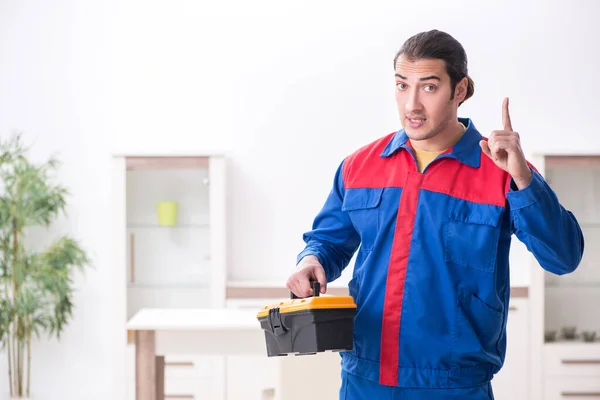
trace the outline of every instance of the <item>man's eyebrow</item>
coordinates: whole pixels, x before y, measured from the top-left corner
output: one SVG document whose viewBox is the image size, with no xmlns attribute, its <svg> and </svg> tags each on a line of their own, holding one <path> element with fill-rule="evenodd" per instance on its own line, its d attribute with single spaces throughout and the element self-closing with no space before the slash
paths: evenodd
<svg viewBox="0 0 600 400">
<path fill-rule="evenodd" d="M 433 79 L 440 81 L 441 81 L 441 78 L 439 76 L 433 75 L 429 75 L 431 76 L 428 76 L 420 78 L 420 81 L 432 80 Z M 407 79 L 407 78 L 397 73 L 396 72 L 395 76 L 401 79 Z"/>
</svg>

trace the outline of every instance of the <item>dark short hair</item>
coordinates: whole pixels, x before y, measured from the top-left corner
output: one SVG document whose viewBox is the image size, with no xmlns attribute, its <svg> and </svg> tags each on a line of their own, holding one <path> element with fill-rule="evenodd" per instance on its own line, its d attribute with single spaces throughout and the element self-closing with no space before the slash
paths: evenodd
<svg viewBox="0 0 600 400">
<path fill-rule="evenodd" d="M 474 93 L 474 82 L 468 74 L 467 55 L 462 45 L 453 37 L 447 33 L 437 30 L 429 30 L 431 31 L 422 32 L 415 35 L 406 40 L 394 58 L 394 70 L 396 67 L 397 59 L 402 55 L 410 60 L 425 59 L 440 59 L 444 61 L 446 66 L 446 70 L 450 78 L 452 90 L 451 98 L 453 98 L 455 89 L 458 82 L 466 77 L 468 81 L 467 93 L 463 102 L 470 98 Z"/>
</svg>

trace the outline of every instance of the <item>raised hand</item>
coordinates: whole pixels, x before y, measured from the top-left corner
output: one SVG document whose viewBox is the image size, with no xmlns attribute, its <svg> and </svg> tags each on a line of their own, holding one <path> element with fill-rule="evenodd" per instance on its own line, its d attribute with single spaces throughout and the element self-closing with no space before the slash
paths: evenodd
<svg viewBox="0 0 600 400">
<path fill-rule="evenodd" d="M 519 134 L 513 130 L 509 113 L 509 99 L 505 97 L 502 108 L 502 112 L 503 130 L 494 130 L 487 141 L 481 139 L 480 144 L 483 151 L 497 166 L 510 174 L 519 189 L 526 187 L 531 182 L 532 174 L 521 147 Z"/>
</svg>

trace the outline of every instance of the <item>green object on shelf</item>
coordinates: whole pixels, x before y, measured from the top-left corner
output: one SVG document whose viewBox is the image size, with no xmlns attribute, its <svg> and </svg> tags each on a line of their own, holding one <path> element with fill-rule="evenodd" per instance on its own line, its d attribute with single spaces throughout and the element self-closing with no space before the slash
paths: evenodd
<svg viewBox="0 0 600 400">
<path fill-rule="evenodd" d="M 157 203 L 157 209 L 158 221 L 160 226 L 172 226 L 176 225 L 177 221 L 178 207 L 178 203 L 174 201 L 163 201 Z"/>
</svg>

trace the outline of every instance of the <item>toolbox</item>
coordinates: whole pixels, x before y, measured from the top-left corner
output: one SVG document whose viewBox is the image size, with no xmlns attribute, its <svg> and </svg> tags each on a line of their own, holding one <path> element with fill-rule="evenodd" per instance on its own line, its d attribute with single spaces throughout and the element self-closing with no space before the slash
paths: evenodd
<svg viewBox="0 0 600 400">
<path fill-rule="evenodd" d="M 285 356 L 289 354 L 302 355 L 314 354 L 327 351 L 345 351 L 352 350 L 354 321 L 357 307 L 351 296 L 320 296 L 320 286 L 318 282 L 312 282 L 313 296 L 305 298 L 299 298 L 291 292 L 289 300 L 284 301 L 263 307 L 257 314 L 257 318 L 265 334 L 267 353 L 269 357 L 280 356 Z"/>
</svg>

